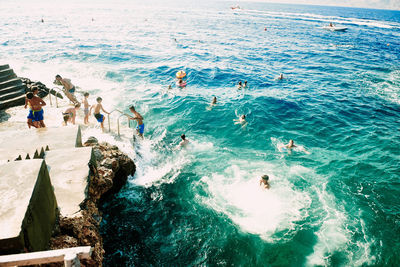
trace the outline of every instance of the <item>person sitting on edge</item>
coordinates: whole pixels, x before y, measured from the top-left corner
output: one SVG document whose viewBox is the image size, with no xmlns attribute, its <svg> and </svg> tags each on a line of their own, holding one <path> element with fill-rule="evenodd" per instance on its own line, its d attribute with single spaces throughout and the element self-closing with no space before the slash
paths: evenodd
<svg viewBox="0 0 400 267">
<path fill-rule="evenodd" d="M 267 175 L 263 175 L 260 180 L 260 186 L 261 186 L 265 189 L 270 189 L 269 178 L 269 176 Z"/>
<path fill-rule="evenodd" d="M 24 107 L 25 109 L 29 103 L 30 108 L 31 108 L 28 115 L 28 127 L 32 126 L 36 128 L 42 128 L 46 127 L 43 121 L 43 115 L 44 111 L 43 111 L 42 107 L 46 105 L 46 104 L 41 98 L 37 96 L 38 92 L 38 88 L 37 87 L 33 87 L 32 89 L 32 93 L 28 93 L 26 96 L 26 102 Z"/>
<path fill-rule="evenodd" d="M 178 144 L 178 147 L 183 148 L 181 147 L 186 147 L 188 145 L 189 141 L 186 137 L 185 134 L 182 134 L 181 137 L 182 141 Z"/>
<path fill-rule="evenodd" d="M 89 111 L 89 116 L 91 113 L 92 109 L 94 109 L 94 116 L 97 120 L 100 124 L 101 122 L 101 128 L 104 133 L 104 126 L 105 116 L 100 113 L 101 110 L 106 113 L 109 114 L 110 114 L 109 112 L 105 111 L 101 103 L 103 98 L 99 97 L 96 99 L 97 103 L 97 104 L 91 106 L 91 107 Z"/>
<path fill-rule="evenodd" d="M 76 112 L 80 107 L 81 106 L 80 103 L 76 103 L 74 107 L 71 107 L 67 109 L 62 113 L 63 115 L 64 122 L 64 126 L 67 126 L 68 121 L 75 125 Z"/>
<path fill-rule="evenodd" d="M 89 93 L 87 92 L 84 93 L 84 98 L 82 102 L 82 103 L 84 106 L 84 116 L 85 114 L 84 120 L 84 124 L 88 124 L 89 122 L 89 108 L 90 106 L 88 102 Z"/>
<path fill-rule="evenodd" d="M 54 82 L 55 84 L 62 85 L 64 93 L 65 93 L 69 100 L 75 104 L 78 102 L 75 97 L 74 94 L 75 90 L 75 86 L 72 84 L 70 79 L 64 78 L 57 74 L 55 77 L 56 79 Z"/>
<path fill-rule="evenodd" d="M 132 106 L 129 108 L 131 112 L 136 116 L 133 117 L 129 117 L 130 120 L 137 120 L 137 124 L 138 124 L 136 128 L 138 135 L 143 138 L 144 128 L 143 117 L 135 110 L 134 106 Z"/>
<path fill-rule="evenodd" d="M 238 83 L 237 89 L 240 89 L 238 90 L 242 89 L 243 85 L 242 87 L 242 83 L 240 80 Z"/>
</svg>

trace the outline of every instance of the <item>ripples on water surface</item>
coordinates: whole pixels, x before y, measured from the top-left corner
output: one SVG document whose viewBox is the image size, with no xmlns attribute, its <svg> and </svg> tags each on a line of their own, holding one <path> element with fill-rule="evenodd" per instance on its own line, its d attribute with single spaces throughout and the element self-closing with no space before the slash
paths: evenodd
<svg viewBox="0 0 400 267">
<path fill-rule="evenodd" d="M 2 61 L 11 64 L 19 75 L 33 77 L 50 85 L 56 72 L 68 77 L 91 93 L 92 102 L 97 95 L 103 96 L 105 108 L 125 108 L 134 103 L 145 118 L 146 139 L 132 148 L 129 142 L 121 143 L 138 165 L 137 173 L 117 196 L 105 203 L 102 230 L 105 237 L 105 266 L 159 265 L 173 266 L 188 265 L 295 266 L 304 265 L 398 265 L 400 248 L 399 153 L 400 68 L 399 64 L 400 12 L 394 11 L 268 4 L 243 3 L 244 10 L 235 12 L 229 10 L 230 2 L 149 2 L 129 1 L 80 3 L 42 2 L 30 7 L 24 1 L 10 3 L 2 1 L 0 48 Z M 166 90 L 167 86 L 174 83 L 173 76 L 178 69 L 186 69 L 189 85 L 185 90 Z M 295 151 L 291 154 L 279 152 L 278 147 L 292 139 L 309 150 L 310 154 Z M 185 151 L 172 150 L 184 131 L 193 145 Z M 331 21 L 349 28 L 347 32 L 330 32 L 320 29 Z M 263 174 L 270 174 L 272 189 L 266 192 L 259 188 L 258 179 Z M 247 115 L 249 123 L 245 129 L 233 124 L 235 113 Z M 250 88 L 240 91 L 235 90 L 235 82 L 248 79 Z M 206 109 L 214 95 L 219 103 L 211 110 Z M 288 78 L 280 82 L 273 79 L 282 72 Z M 97 129 L 88 131 L 86 135 L 97 133 Z M 38 22 L 43 16 L 45 23 Z"/>
</svg>

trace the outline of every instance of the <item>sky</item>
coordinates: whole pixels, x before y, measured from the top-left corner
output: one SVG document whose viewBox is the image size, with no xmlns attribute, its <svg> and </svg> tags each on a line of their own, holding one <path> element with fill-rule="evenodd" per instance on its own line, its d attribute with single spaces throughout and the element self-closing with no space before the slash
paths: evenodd
<svg viewBox="0 0 400 267">
<path fill-rule="evenodd" d="M 383 9 L 400 10 L 400 0 L 239 0 L 241 1 L 264 2 L 282 3 L 301 4 L 319 5 L 334 6 L 359 7 L 366 8 L 379 9 Z"/>
</svg>

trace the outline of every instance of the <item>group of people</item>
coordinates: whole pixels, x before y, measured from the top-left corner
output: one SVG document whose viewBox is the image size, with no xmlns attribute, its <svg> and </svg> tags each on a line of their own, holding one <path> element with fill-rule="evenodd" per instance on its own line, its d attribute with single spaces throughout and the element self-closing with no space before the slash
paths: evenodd
<svg viewBox="0 0 400 267">
<path fill-rule="evenodd" d="M 47 105 L 38 95 L 38 87 L 33 87 L 30 92 L 26 93 L 25 100 L 25 110 L 29 105 L 29 112 L 27 118 L 27 123 L 29 128 L 33 127 L 38 128 L 45 127 L 44 120 L 44 111 L 42 107 Z M 72 84 L 70 79 L 63 78 L 59 75 L 56 75 L 54 83 L 58 84 L 63 86 L 63 91 L 67 97 L 73 104 L 75 106 L 67 108 L 62 114 L 63 118 L 63 125 L 67 125 L 69 123 L 75 124 L 78 110 L 80 109 L 81 103 L 77 101 L 75 95 L 76 87 Z M 97 96 L 96 104 L 90 105 L 88 101 L 89 93 L 85 92 L 82 102 L 84 109 L 84 124 L 89 124 L 89 117 L 92 113 L 96 119 L 100 124 L 102 131 L 104 131 L 104 126 L 105 116 L 101 112 L 101 111 L 107 114 L 111 114 L 106 111 L 102 105 L 102 98 Z M 134 105 L 129 108 L 133 115 L 133 116 L 125 114 L 130 120 L 136 120 L 138 125 L 136 129 L 139 136 L 143 137 L 144 129 L 143 116 L 135 110 Z"/>
<path fill-rule="evenodd" d="M 29 128 L 34 127 L 36 128 L 45 127 L 43 115 L 44 112 L 42 107 L 47 104 L 38 96 L 38 88 L 34 87 L 31 92 L 26 93 L 25 109 L 29 104 L 30 108 L 27 123 Z M 63 86 L 63 90 L 67 97 L 74 105 L 73 107 L 69 107 L 62 113 L 65 126 L 69 123 L 75 124 L 75 120 L 77 115 L 77 111 L 81 107 L 81 103 L 78 102 L 74 94 L 76 90 L 70 79 L 63 79 L 60 75 L 56 75 L 56 80 L 54 81 Z M 88 101 L 89 93 L 85 92 L 82 102 L 84 109 L 84 124 L 89 124 L 89 117 L 93 110 L 93 115 L 100 124 L 103 131 L 104 131 L 104 126 L 105 116 L 100 112 L 102 111 L 107 114 L 111 114 L 106 111 L 102 105 L 102 98 L 97 96 L 96 104 L 90 105 Z M 132 112 L 133 116 L 125 114 L 129 120 L 137 120 L 137 132 L 140 137 L 143 137 L 144 129 L 143 116 L 135 110 L 135 106 L 130 106 L 129 110 Z M 266 189 L 270 189 L 269 179 L 269 175 L 263 175 L 260 180 L 260 186 Z M 235 124 L 239 124 L 243 127 L 247 125 L 246 116 L 244 114 L 235 119 L 234 118 Z M 186 146 L 190 143 L 185 134 L 181 134 L 181 141 L 176 148 L 181 148 Z M 288 144 L 283 146 L 289 151 L 296 147 L 293 140 L 290 140 Z M 238 84 L 238 89 L 247 88 L 247 80 L 242 84 L 241 80 Z M 217 103 L 217 98 L 214 96 L 209 108 L 211 110 Z M 283 79 L 283 75 L 282 73 L 278 79 Z"/>
</svg>

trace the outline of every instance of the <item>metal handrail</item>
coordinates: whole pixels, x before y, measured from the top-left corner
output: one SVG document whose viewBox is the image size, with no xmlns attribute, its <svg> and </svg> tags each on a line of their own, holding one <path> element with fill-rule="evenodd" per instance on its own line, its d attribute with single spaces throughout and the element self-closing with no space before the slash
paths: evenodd
<svg viewBox="0 0 400 267">
<path fill-rule="evenodd" d="M 111 111 L 108 115 L 108 120 L 109 132 L 111 132 L 110 118 L 110 114 L 112 114 L 114 112 L 119 112 L 121 114 L 118 118 L 117 121 L 117 128 L 119 138 L 120 136 L 120 119 L 122 116 L 126 116 L 129 117 L 129 115 L 117 109 L 115 109 Z M 128 119 L 128 126 L 130 129 L 130 122 Z"/>
<path fill-rule="evenodd" d="M 58 100 L 57 93 L 62 93 L 63 91 L 58 87 L 53 87 L 49 92 L 49 98 L 51 107 L 52 105 L 51 94 L 51 90 L 54 90 L 55 92 L 56 106 L 58 109 Z"/>
<path fill-rule="evenodd" d="M 127 114 L 122 114 L 118 117 L 117 122 L 117 123 L 118 128 L 117 126 L 118 133 L 119 138 L 120 136 L 120 118 L 126 116 L 128 119 L 128 128 L 132 128 L 130 126 L 130 120 Z"/>
</svg>

